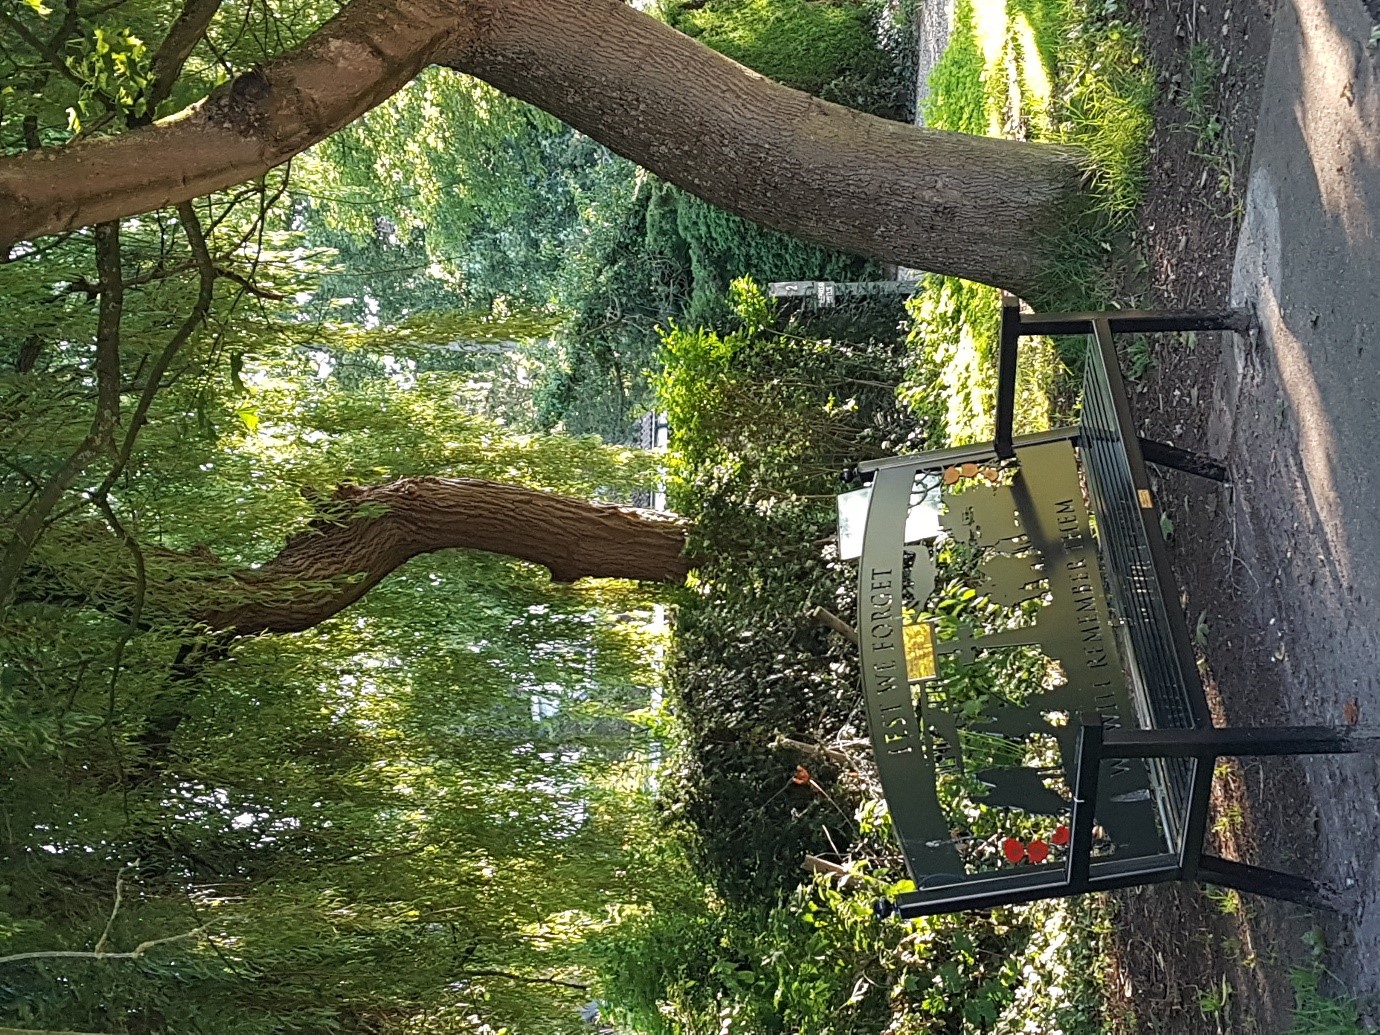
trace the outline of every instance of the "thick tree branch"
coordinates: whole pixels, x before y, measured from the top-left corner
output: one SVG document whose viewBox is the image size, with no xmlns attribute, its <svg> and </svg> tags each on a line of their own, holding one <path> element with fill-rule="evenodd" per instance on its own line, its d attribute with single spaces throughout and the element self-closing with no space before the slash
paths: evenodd
<svg viewBox="0 0 1380 1035">
<path fill-rule="evenodd" d="M 756 222 L 829 247 L 1030 293 L 1044 264 L 1045 235 L 1074 199 L 1082 170 L 1075 152 L 1055 146 L 950 133 L 886 120 L 808 96 L 764 78 L 617 0 L 508 0 L 498 5 L 481 46 L 443 57 L 441 63 L 485 80 L 504 92 L 551 112 L 620 154 L 688 191 Z"/>
<path fill-rule="evenodd" d="M 413 557 L 443 549 L 468 548 L 504 554 L 546 566 L 558 582 L 595 577 L 678 582 L 693 565 L 684 554 L 687 526 L 681 521 L 630 508 L 591 503 L 517 486 L 454 478 L 409 478 L 373 487 L 342 486 L 326 504 L 327 514 L 290 539 L 278 556 L 256 569 L 236 575 L 232 584 L 214 586 L 214 604 L 197 618 L 213 629 L 243 634 L 296 632 L 308 629 L 358 601 L 387 575 Z"/>
<path fill-rule="evenodd" d="M 453 50 L 475 36 L 483 8 L 480 3 L 439 0 L 354 0 L 298 48 L 227 83 L 201 102 L 158 123 L 117 136 L 79 141 L 64 148 L 27 152 L 28 162 L 0 159 L 0 250 L 24 239 L 175 204 L 255 178 L 337 130 L 392 95 L 427 65 L 441 47 Z"/>
</svg>

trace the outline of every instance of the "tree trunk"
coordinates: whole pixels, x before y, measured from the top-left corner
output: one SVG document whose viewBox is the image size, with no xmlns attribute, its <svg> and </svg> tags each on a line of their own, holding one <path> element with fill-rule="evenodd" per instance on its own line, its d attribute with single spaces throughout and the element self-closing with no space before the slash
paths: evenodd
<svg viewBox="0 0 1380 1035">
<path fill-rule="evenodd" d="M 496 5 L 480 46 L 438 60 L 548 111 L 632 161 L 704 199 L 758 223 L 806 240 L 858 254 L 1030 293 L 1046 265 L 1048 243 L 1076 199 L 1084 169 L 1075 150 L 1048 145 L 971 136 L 917 127 L 871 116 L 777 84 L 615 0 L 506 0 Z"/>
<path fill-rule="evenodd" d="M 341 486 L 307 530 L 293 536 L 275 558 L 258 568 L 237 574 L 232 587 L 216 587 L 216 604 L 196 617 L 214 630 L 242 634 L 298 632 L 313 627 L 362 598 L 374 585 L 412 557 L 447 548 L 470 548 L 509 555 L 548 567 L 555 580 L 568 582 L 583 577 L 621 578 L 651 581 L 681 581 L 693 564 L 684 554 L 688 525 L 679 520 L 637 509 L 591 503 L 522 487 L 456 478 L 409 478 L 373 487 Z"/>
<path fill-rule="evenodd" d="M 754 221 L 882 261 L 899 262 L 1029 293 L 1044 266 L 1046 242 L 1077 195 L 1081 167 L 1075 151 L 1050 145 L 986 139 L 908 126 L 845 109 L 771 82 L 616 0 L 354 0 L 296 50 L 237 78 L 185 112 L 134 132 L 0 159 L 0 245 L 154 209 L 260 176 L 383 101 L 433 60 L 470 73 L 542 108 L 686 190 Z"/>
</svg>

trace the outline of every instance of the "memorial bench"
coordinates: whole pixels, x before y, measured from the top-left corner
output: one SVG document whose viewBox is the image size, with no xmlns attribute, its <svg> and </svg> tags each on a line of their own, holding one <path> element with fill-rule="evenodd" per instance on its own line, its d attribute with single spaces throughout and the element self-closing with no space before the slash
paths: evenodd
<svg viewBox="0 0 1380 1035">
<path fill-rule="evenodd" d="M 1119 332 L 1249 331 L 1250 314 L 1237 311 L 1028 314 L 1009 296 L 1002 309 L 995 436 L 991 443 L 866 462 L 855 469 L 865 486 L 840 496 L 840 545 L 860 565 L 857 627 L 865 700 L 876 762 L 892 822 L 916 888 L 894 903 L 906 918 L 1173 880 L 1202 881 L 1315 906 L 1334 904 L 1329 891 L 1309 878 L 1220 858 L 1202 850 L 1217 757 L 1372 751 L 1373 738 L 1351 728 L 1214 728 L 1163 540 L 1147 462 L 1225 481 L 1224 465 L 1199 454 L 1138 437 L 1113 342 Z M 1090 335 L 1078 425 L 1019 437 L 1012 435 L 1019 339 L 1036 335 Z"/>
</svg>

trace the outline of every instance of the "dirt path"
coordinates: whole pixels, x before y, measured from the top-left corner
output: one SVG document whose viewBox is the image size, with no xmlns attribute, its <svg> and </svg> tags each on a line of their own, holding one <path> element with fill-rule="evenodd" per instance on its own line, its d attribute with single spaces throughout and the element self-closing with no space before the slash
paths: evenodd
<svg viewBox="0 0 1380 1035">
<path fill-rule="evenodd" d="M 1188 614 L 1202 617 L 1220 720 L 1242 723 L 1380 721 L 1380 303 L 1380 60 L 1368 44 L 1375 22 L 1360 0 L 1280 0 L 1279 5 L 1236 0 L 1189 0 L 1146 7 L 1143 16 L 1165 91 L 1140 242 L 1157 300 L 1183 305 L 1233 300 L 1257 307 L 1262 329 L 1251 343 L 1185 340 L 1161 351 L 1137 399 L 1149 431 L 1170 441 L 1208 446 L 1231 461 L 1235 485 L 1221 492 L 1180 477 L 1167 477 L 1159 490 L 1176 525 L 1173 548 Z M 1215 835 L 1225 851 L 1265 865 L 1316 873 L 1349 896 L 1347 912 L 1335 918 L 1265 902 L 1205 896 L 1190 890 L 1151 889 L 1121 901 L 1127 928 L 1118 975 L 1126 1002 L 1155 1011 L 1155 1031 L 1280 1033 L 1287 1028 L 1292 1000 L 1287 970 L 1309 956 L 1299 936 L 1321 922 L 1330 943 L 1328 962 L 1349 994 L 1380 995 L 1380 858 L 1380 765 L 1353 758 L 1268 768 L 1249 762 L 1231 771 L 1216 802 Z M 1203 69 L 1228 69 L 1215 84 L 1211 113 L 1191 111 L 1185 95 Z M 1208 113 L 1226 126 L 1220 141 L 1204 138 Z"/>
<path fill-rule="evenodd" d="M 1184 476 L 1167 475 L 1156 490 L 1176 528 L 1170 545 L 1187 612 L 1204 639 L 1210 696 L 1218 722 L 1343 724 L 1354 713 L 1366 724 L 1380 724 L 1380 182 L 1380 48 L 1369 46 L 1380 0 L 1129 0 L 1127 13 L 1142 23 L 1160 87 L 1145 206 L 1124 281 L 1122 302 L 1188 306 L 1232 300 L 1257 307 L 1262 329 L 1250 342 L 1183 339 L 1160 349 L 1134 400 L 1146 432 L 1165 441 L 1209 449 L 1229 460 L 1235 484 L 1224 490 Z M 1224 855 L 1322 877 L 1350 898 L 1344 915 L 1334 917 L 1278 903 L 1175 886 L 1152 887 L 1120 894 L 1117 951 L 1110 979 L 1116 1031 L 1280 1035 L 1290 1027 L 1294 998 L 1288 972 L 1308 959 L 1321 929 L 1340 993 L 1380 996 L 1380 763 L 1353 758 L 1264 765 L 1250 760 L 1222 769 L 1210 838 Z M 922 6 L 921 85 L 947 40 L 949 3 L 933 0 Z"/>
<path fill-rule="evenodd" d="M 1213 433 L 1230 451 L 1241 477 L 1232 516 L 1247 526 L 1244 558 L 1266 587 L 1256 598 L 1258 618 L 1271 611 L 1285 712 L 1293 721 L 1333 723 L 1380 720 L 1380 313 L 1380 60 L 1368 43 L 1374 23 L 1359 0 L 1292 0 L 1277 15 L 1232 286 L 1233 300 L 1256 307 L 1262 330 L 1253 348 L 1223 351 L 1223 405 L 1214 416 Z M 1302 768 L 1316 806 L 1322 878 L 1350 891 L 1355 911 L 1343 926 L 1354 947 L 1338 956 L 1348 984 L 1361 993 L 1380 994 L 1380 853 L 1380 766 L 1374 759 L 1312 760 Z"/>
</svg>

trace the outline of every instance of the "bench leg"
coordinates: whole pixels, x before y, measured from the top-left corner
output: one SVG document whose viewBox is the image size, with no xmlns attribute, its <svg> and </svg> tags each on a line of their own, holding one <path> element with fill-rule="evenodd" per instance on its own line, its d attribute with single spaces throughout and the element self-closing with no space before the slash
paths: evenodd
<svg viewBox="0 0 1380 1035">
<path fill-rule="evenodd" d="M 1138 439 L 1143 457 L 1145 461 L 1162 467 L 1168 467 L 1211 480 L 1224 483 L 1228 481 L 1227 467 L 1220 461 L 1207 455 L 1141 437 Z"/>
<path fill-rule="evenodd" d="M 1272 869 L 1258 867 L 1204 853 L 1200 857 L 1197 875 L 1198 881 L 1290 902 L 1312 908 L 1339 911 L 1340 905 L 1337 896 L 1324 885 L 1310 878 Z"/>
</svg>

